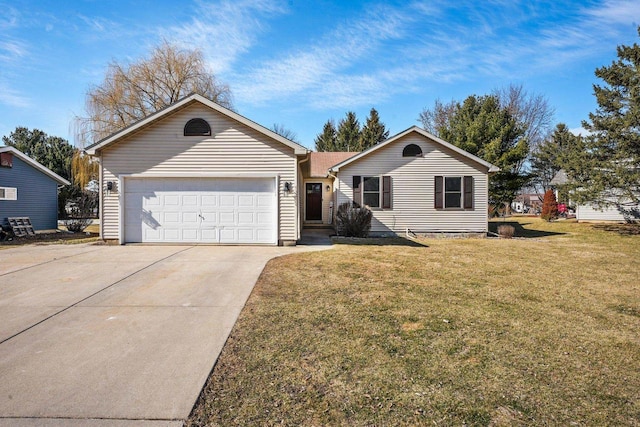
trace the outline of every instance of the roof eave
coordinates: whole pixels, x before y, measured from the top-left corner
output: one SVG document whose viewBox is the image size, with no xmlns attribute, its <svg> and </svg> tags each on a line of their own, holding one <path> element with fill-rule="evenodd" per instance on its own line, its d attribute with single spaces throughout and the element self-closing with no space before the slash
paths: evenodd
<svg viewBox="0 0 640 427">
<path fill-rule="evenodd" d="M 70 185 L 71 183 L 67 180 L 49 169 L 43 165 L 15 148 L 10 146 L 0 147 L 0 152 L 5 152 L 9 151 L 17 157 L 24 161 L 59 183 L 61 185 Z"/>
<path fill-rule="evenodd" d="M 101 149 L 132 133 L 193 102 L 199 102 L 253 129 L 293 149 L 295 155 L 302 155 L 306 154 L 310 151 L 298 143 L 289 140 L 257 123 L 198 94 L 192 94 L 165 108 L 91 145 L 85 149 L 86 153 L 92 156 L 97 155 Z"/>
<path fill-rule="evenodd" d="M 330 171 L 334 172 L 338 172 L 340 168 L 367 155 L 372 152 L 377 150 L 413 132 L 419 133 L 423 136 L 432 140 L 450 149 L 479 164 L 484 166 L 488 169 L 488 173 L 492 173 L 500 171 L 498 167 L 451 144 L 431 134 L 425 130 L 417 126 L 413 126 L 364 151 L 359 154 L 337 164 L 330 168 Z"/>
</svg>

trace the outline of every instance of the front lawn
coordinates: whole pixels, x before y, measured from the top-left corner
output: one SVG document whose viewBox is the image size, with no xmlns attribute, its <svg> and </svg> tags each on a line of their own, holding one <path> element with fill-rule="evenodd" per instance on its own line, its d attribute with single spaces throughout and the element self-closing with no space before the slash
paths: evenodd
<svg viewBox="0 0 640 427">
<path fill-rule="evenodd" d="M 519 239 L 425 239 L 420 245 L 338 245 L 332 250 L 277 258 L 267 265 L 236 325 L 187 425 L 640 425 L 640 237 L 568 221 L 548 224 L 533 218 L 519 218 L 516 234 L 528 237 Z"/>
</svg>

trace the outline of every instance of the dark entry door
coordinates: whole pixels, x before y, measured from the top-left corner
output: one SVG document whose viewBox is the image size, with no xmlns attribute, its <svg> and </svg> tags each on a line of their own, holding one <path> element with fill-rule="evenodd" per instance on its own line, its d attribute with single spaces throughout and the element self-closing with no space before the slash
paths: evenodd
<svg viewBox="0 0 640 427">
<path fill-rule="evenodd" d="M 322 183 L 306 183 L 306 212 L 305 219 L 309 221 L 322 220 Z"/>
</svg>

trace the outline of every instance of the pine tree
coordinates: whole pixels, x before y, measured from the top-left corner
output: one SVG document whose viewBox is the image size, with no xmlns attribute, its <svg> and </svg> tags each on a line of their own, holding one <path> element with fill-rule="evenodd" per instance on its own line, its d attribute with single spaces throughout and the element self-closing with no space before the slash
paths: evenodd
<svg viewBox="0 0 640 427">
<path fill-rule="evenodd" d="M 71 175 L 71 166 L 72 158 L 77 150 L 64 139 L 59 137 L 49 136 L 44 132 L 38 129 L 31 130 L 25 127 L 18 127 L 7 136 L 3 136 L 2 140 L 5 145 L 14 147 L 18 150 L 40 163 L 65 179 L 70 179 Z"/>
<path fill-rule="evenodd" d="M 334 122 L 331 118 L 325 124 L 323 128 L 323 132 L 317 135 L 315 139 L 315 145 L 316 151 L 320 152 L 324 152 L 337 151 L 336 145 L 337 141 L 337 133 Z"/>
<path fill-rule="evenodd" d="M 354 112 L 350 111 L 346 113 L 345 118 L 340 121 L 337 132 L 337 142 L 336 151 L 361 151 L 360 142 L 360 125 Z"/>
<path fill-rule="evenodd" d="M 494 96 L 481 96 L 471 95 L 462 104 L 458 103 L 451 109 L 451 115 L 439 131 L 439 136 L 445 140 L 499 167 L 501 170 L 490 178 L 489 189 L 489 203 L 497 208 L 510 204 L 515 197 L 516 192 L 529 180 L 529 176 L 523 172 L 523 163 L 529 152 L 529 146 L 524 134 L 524 129 L 506 107 L 501 107 L 498 98 Z"/>
<path fill-rule="evenodd" d="M 570 167 L 571 155 L 571 151 L 580 146 L 580 136 L 573 135 L 565 124 L 559 123 L 551 136 L 537 146 L 531 157 L 531 172 L 533 179 L 532 183 L 544 191 L 549 188 L 550 182 L 559 170 Z"/>
<path fill-rule="evenodd" d="M 622 45 L 617 47 L 618 60 L 609 65 L 596 69 L 595 75 L 604 81 L 604 85 L 593 85 L 598 106 L 596 113 L 589 113 L 589 122 L 583 122 L 583 127 L 592 133 L 586 139 L 586 151 L 590 154 L 582 159 L 584 164 L 577 169 L 586 172 L 581 177 L 579 173 L 567 173 L 573 185 L 572 199 L 579 203 L 589 202 L 600 206 L 619 205 L 629 200 L 640 204 L 640 46 L 636 42 L 631 46 Z M 637 31 L 640 37 L 640 26 Z"/>
<path fill-rule="evenodd" d="M 553 190 L 549 189 L 544 194 L 541 216 L 542 219 L 546 221 L 550 221 L 558 217 L 558 209 L 555 194 Z"/>
<path fill-rule="evenodd" d="M 389 133 L 384 124 L 380 122 L 379 114 L 375 108 L 372 108 L 360 135 L 360 144 L 359 150 L 362 151 L 387 139 Z"/>
</svg>

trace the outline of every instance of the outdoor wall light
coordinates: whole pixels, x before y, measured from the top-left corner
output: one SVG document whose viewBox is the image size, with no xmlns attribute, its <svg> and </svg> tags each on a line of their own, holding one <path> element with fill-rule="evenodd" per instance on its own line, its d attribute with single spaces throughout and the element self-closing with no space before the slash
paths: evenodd
<svg viewBox="0 0 640 427">
<path fill-rule="evenodd" d="M 112 181 L 108 181 L 106 184 L 106 187 L 108 191 L 112 191 L 113 190 L 114 184 Z"/>
<path fill-rule="evenodd" d="M 326 191 L 329 192 L 330 192 L 331 188 L 330 185 L 326 185 Z"/>
<path fill-rule="evenodd" d="M 291 187 L 292 187 L 290 182 L 284 182 L 284 186 L 283 187 L 285 192 L 289 193 L 290 191 L 291 193 Z"/>
</svg>

